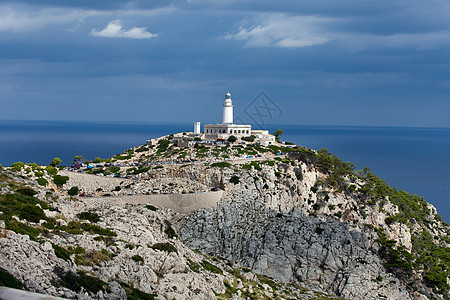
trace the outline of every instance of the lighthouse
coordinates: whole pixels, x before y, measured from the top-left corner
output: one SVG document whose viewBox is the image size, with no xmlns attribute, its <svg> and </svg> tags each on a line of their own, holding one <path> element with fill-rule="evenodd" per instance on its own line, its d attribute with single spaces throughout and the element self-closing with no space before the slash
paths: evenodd
<svg viewBox="0 0 450 300">
<path fill-rule="evenodd" d="M 227 92 L 223 104 L 223 119 L 222 124 L 204 124 L 204 138 L 208 140 L 227 139 L 231 135 L 238 137 L 251 135 L 251 125 L 237 124 L 233 124 L 233 105 L 230 92 Z"/>
<path fill-rule="evenodd" d="M 227 92 L 225 96 L 225 98 L 223 106 L 223 123 L 221 124 L 233 124 L 233 106 L 230 92 Z"/>
</svg>

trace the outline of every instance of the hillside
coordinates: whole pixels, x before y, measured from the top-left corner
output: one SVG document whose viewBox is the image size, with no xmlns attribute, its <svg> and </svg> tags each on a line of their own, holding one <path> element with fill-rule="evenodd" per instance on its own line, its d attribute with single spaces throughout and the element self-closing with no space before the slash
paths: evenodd
<svg viewBox="0 0 450 300">
<path fill-rule="evenodd" d="M 239 299 L 341 297 L 347 299 L 447 299 L 450 258 L 448 227 L 437 214 L 436 209 L 422 198 L 390 187 L 367 169 L 359 172 L 324 149 L 317 152 L 309 149 L 254 145 L 251 141 L 240 141 L 234 144 L 201 144 L 188 148 L 177 147 L 172 135 L 158 139 L 155 146 L 139 146 L 105 160 L 100 160 L 91 168 L 82 168 L 80 173 L 17 163 L 9 170 L 1 170 L 1 188 L 2 232 L 0 260 L 4 272 L 11 274 L 28 290 L 71 298 L 82 295 L 105 299 L 135 298 L 180 299 L 234 298 Z M 221 200 L 215 205 L 184 214 L 150 204 L 129 204 L 126 197 L 167 194 L 191 195 L 208 192 L 212 188 L 225 190 Z M 67 195 L 76 185 L 78 193 L 94 195 L 87 198 Z M 67 177 L 55 181 L 56 173 Z"/>
</svg>

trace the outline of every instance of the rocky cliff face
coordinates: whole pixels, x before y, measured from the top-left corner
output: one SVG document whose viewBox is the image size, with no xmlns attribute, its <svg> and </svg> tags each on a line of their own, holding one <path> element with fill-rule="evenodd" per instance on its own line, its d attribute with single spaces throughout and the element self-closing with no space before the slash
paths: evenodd
<svg viewBox="0 0 450 300">
<path fill-rule="evenodd" d="M 413 222 L 409 225 L 399 222 L 389 222 L 390 217 L 399 215 L 399 207 L 387 200 L 377 205 L 368 205 L 367 200 L 356 193 L 346 192 L 330 189 L 326 190 L 323 183 L 328 176 L 302 161 L 295 163 L 291 161 L 270 166 L 262 164 L 255 168 L 243 170 L 235 166 L 234 170 L 226 169 L 222 172 L 223 181 L 227 183 L 232 175 L 239 176 L 239 184 L 227 184 L 227 194 L 217 208 L 200 210 L 190 215 L 179 218 L 177 225 L 182 241 L 188 246 L 209 254 L 226 258 L 259 272 L 283 281 L 315 287 L 348 299 L 421 299 L 444 296 L 435 293 L 422 284 L 414 289 L 407 289 L 407 281 L 404 276 L 421 278 L 420 272 L 408 275 L 397 273 L 387 266 L 384 247 L 380 242 L 380 236 L 385 236 L 387 240 L 396 240 L 398 248 L 413 252 L 412 232 L 424 230 L 423 225 Z M 425 229 L 439 238 L 448 234 L 445 225 L 435 216 L 436 210 L 426 202 L 430 230 Z M 357 190 L 365 185 L 363 181 L 352 180 Z"/>
<path fill-rule="evenodd" d="M 118 200 L 112 200 L 107 198 L 78 200 L 74 198 L 58 195 L 12 173 L 0 170 L 0 207 L 2 211 L 0 225 L 0 285 L 8 285 L 15 280 L 27 290 L 50 295 L 74 299 L 227 299 L 266 298 L 289 299 L 314 299 L 318 297 L 325 299 L 335 299 L 316 289 L 307 289 L 300 286 L 290 285 L 240 267 L 231 261 L 213 257 L 191 249 L 179 240 L 171 222 L 176 216 L 172 211 L 148 205 L 131 205 Z"/>
<path fill-rule="evenodd" d="M 270 191 L 261 196 L 258 190 L 258 185 L 251 176 L 241 178 L 241 183 L 230 191 L 219 207 L 212 209 L 205 209 L 180 219 L 177 225 L 182 240 L 189 246 L 214 256 L 219 256 L 237 262 L 243 266 L 285 282 L 299 283 L 331 292 L 348 299 L 377 299 L 384 297 L 391 299 L 411 299 L 404 286 L 393 275 L 386 273 L 381 260 L 376 254 L 372 240 L 365 234 L 356 230 L 350 230 L 349 225 L 330 218 L 324 221 L 305 215 L 301 209 L 293 206 L 295 200 L 287 190 L 273 195 Z"/>
<path fill-rule="evenodd" d="M 14 173 L 0 170 L 0 206 L 1 210 L 0 263 L 7 272 L 12 274 L 30 290 L 66 297 L 114 299 L 147 297 L 161 299 L 263 299 L 267 298 L 290 299 L 332 298 L 361 299 L 448 299 L 450 266 L 449 229 L 436 213 L 436 209 L 421 198 L 392 188 L 368 170 L 357 171 L 326 151 L 317 152 L 302 149 L 289 155 L 274 155 L 284 150 L 251 145 L 234 147 L 204 146 L 199 151 L 178 149 L 173 145 L 168 148 L 142 149 L 139 157 L 134 157 L 119 172 L 136 175 L 134 179 L 118 179 L 88 175 L 97 180 L 78 181 L 74 175 L 61 190 L 51 183 L 52 177 L 36 168 L 50 183 L 50 189 L 41 187 L 17 174 L 34 179 L 32 171 Z M 188 215 L 179 215 L 169 210 L 146 205 L 132 205 L 108 198 L 83 199 L 66 196 L 65 190 L 76 184 L 86 191 L 115 189 L 118 193 L 184 193 L 204 191 L 214 187 L 225 189 L 223 199 L 216 207 L 200 209 Z M 156 166 L 142 165 L 130 173 L 132 163 L 150 157 L 157 161 L 175 154 L 196 157 L 197 153 L 207 160 L 185 164 L 167 163 Z M 216 161 L 217 157 L 258 153 L 262 153 L 262 158 Z"/>
</svg>

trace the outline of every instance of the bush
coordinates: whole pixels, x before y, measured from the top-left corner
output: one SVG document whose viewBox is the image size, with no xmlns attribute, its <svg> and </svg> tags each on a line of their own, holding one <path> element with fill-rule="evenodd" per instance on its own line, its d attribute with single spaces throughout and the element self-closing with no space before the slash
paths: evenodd
<svg viewBox="0 0 450 300">
<path fill-rule="evenodd" d="M 53 181 L 58 187 L 62 187 L 69 179 L 69 177 L 68 176 L 54 175 L 53 177 Z"/>
<path fill-rule="evenodd" d="M 99 227 L 101 226 L 86 223 L 82 223 L 81 225 L 81 229 L 82 229 L 89 232 L 93 234 L 97 234 L 107 236 L 117 236 L 117 234 L 113 231 L 110 229 Z"/>
<path fill-rule="evenodd" d="M 55 167 L 51 166 L 48 166 L 44 169 L 46 170 L 48 174 L 52 175 L 56 175 L 57 174 L 57 170 Z"/>
<path fill-rule="evenodd" d="M 178 236 L 177 235 L 175 231 L 172 227 L 170 222 L 167 220 L 164 221 L 164 222 L 166 226 L 166 228 L 164 232 L 166 233 L 169 238 L 173 238 Z"/>
<path fill-rule="evenodd" d="M 78 195 L 79 191 L 79 188 L 76 186 L 73 187 L 68 190 L 68 194 L 71 195 Z"/>
<path fill-rule="evenodd" d="M 230 183 L 237 184 L 241 181 L 240 180 L 238 176 L 234 175 L 230 178 L 229 182 L 230 180 Z"/>
<path fill-rule="evenodd" d="M 169 243 L 157 243 L 150 247 L 153 249 L 163 251 L 170 253 L 173 252 L 177 253 L 177 251 L 176 247 Z"/>
<path fill-rule="evenodd" d="M 139 256 L 141 255 L 133 255 L 132 258 L 132 260 L 138 263 L 142 263 L 143 265 L 144 261 L 143 257 Z"/>
<path fill-rule="evenodd" d="M 218 267 L 212 264 L 205 260 L 202 260 L 201 264 L 204 269 L 213 273 L 214 273 L 218 274 L 223 275 L 223 271 Z"/>
<path fill-rule="evenodd" d="M 77 213 L 77 217 L 82 220 L 87 220 L 93 223 L 97 223 L 100 219 L 100 216 L 98 214 L 89 212 L 82 212 L 78 214 Z"/>
<path fill-rule="evenodd" d="M 80 273 L 76 274 L 70 271 L 65 274 L 66 275 L 61 276 L 61 284 L 65 287 L 71 290 L 76 292 L 80 292 L 82 288 L 87 291 L 92 293 L 97 294 L 100 290 L 109 291 L 109 287 L 106 283 L 99 279 L 80 272 Z"/>
<path fill-rule="evenodd" d="M 24 163 L 19 161 L 20 162 L 17 162 L 13 163 L 11 169 L 13 170 L 11 171 L 20 172 L 23 167 L 24 167 Z"/>
<path fill-rule="evenodd" d="M 42 186 L 46 186 L 48 185 L 48 181 L 45 179 L 41 177 L 42 178 L 37 178 L 36 180 L 39 185 Z"/>
<path fill-rule="evenodd" d="M 23 289 L 24 287 L 22 283 L 6 270 L 0 267 L 0 286 L 3 286 L 11 288 L 19 289 Z"/>
<path fill-rule="evenodd" d="M 231 165 L 230 163 L 226 162 L 216 162 L 218 163 L 213 163 L 209 166 L 213 167 L 217 167 L 221 168 L 230 167 Z"/>
<path fill-rule="evenodd" d="M 55 244 L 52 244 L 52 246 L 54 250 L 56 256 L 64 260 L 70 260 L 70 252 L 66 249 Z"/>
<path fill-rule="evenodd" d="M 152 205 L 146 205 L 145 207 L 150 210 L 153 211 L 157 211 L 158 209 L 158 208 Z"/>
<path fill-rule="evenodd" d="M 237 138 L 233 135 L 231 135 L 227 140 L 228 142 L 233 143 L 237 141 Z"/>
<path fill-rule="evenodd" d="M 127 284 L 122 282 L 123 283 L 120 283 L 122 288 L 125 290 L 127 297 L 128 300 L 154 300 L 157 295 L 158 294 L 150 294 L 146 293 L 134 288 Z"/>
<path fill-rule="evenodd" d="M 249 142 L 254 142 L 254 141 L 256 137 L 253 135 L 249 136 L 246 136 L 241 138 L 241 140 Z"/>
<path fill-rule="evenodd" d="M 30 188 L 21 188 L 16 190 L 16 193 L 27 196 L 33 196 L 37 194 L 38 194 L 38 192 Z"/>
</svg>

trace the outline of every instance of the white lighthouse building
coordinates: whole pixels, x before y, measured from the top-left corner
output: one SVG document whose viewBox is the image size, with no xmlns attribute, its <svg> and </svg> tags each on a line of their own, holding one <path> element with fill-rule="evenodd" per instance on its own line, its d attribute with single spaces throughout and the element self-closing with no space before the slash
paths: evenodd
<svg viewBox="0 0 450 300">
<path fill-rule="evenodd" d="M 225 100 L 223 106 L 223 124 L 233 124 L 233 106 L 230 92 L 227 92 L 225 96 Z"/>
<path fill-rule="evenodd" d="M 233 105 L 230 92 L 226 92 L 225 99 L 223 105 L 223 119 L 222 124 L 208 124 L 204 125 L 204 133 L 206 139 L 216 139 L 220 138 L 227 139 L 230 135 L 241 136 L 251 136 L 251 125 L 233 124 Z"/>
</svg>

